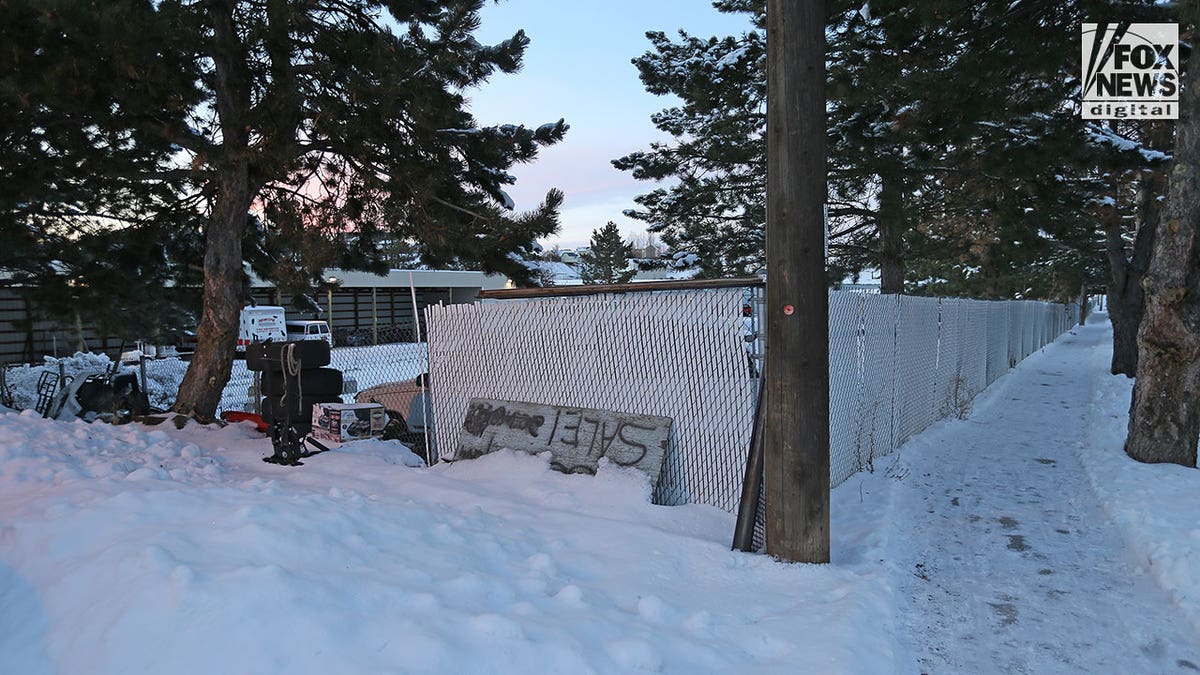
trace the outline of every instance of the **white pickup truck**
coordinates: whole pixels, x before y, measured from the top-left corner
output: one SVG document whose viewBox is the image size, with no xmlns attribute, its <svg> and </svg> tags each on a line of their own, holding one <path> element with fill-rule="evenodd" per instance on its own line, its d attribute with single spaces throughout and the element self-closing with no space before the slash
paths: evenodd
<svg viewBox="0 0 1200 675">
<path fill-rule="evenodd" d="M 287 339 L 291 341 L 306 340 L 324 340 L 333 348 L 333 339 L 328 322 L 321 320 L 291 320 L 286 322 Z"/>
</svg>

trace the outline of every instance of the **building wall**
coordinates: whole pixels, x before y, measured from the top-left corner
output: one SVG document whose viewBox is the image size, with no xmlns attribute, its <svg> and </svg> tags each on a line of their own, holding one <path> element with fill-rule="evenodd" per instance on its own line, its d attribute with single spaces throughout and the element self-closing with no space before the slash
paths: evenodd
<svg viewBox="0 0 1200 675">
<path fill-rule="evenodd" d="M 415 339 L 411 291 L 406 287 L 379 288 L 339 287 L 332 291 L 333 319 L 330 323 L 337 340 L 342 345 L 352 333 L 360 343 L 410 341 Z M 0 288 L 0 363 L 23 363 L 40 362 L 44 356 L 67 356 L 78 350 L 78 336 L 75 326 L 34 319 L 20 288 Z M 308 294 L 321 305 L 322 311 L 316 314 L 292 309 L 289 298 L 280 298 L 273 288 L 253 288 L 251 294 L 256 304 L 284 305 L 288 319 L 328 319 L 328 297 L 325 291 L 318 290 Z M 454 304 L 475 301 L 478 288 L 417 288 L 417 309 L 422 315 L 428 304 Z M 125 339 L 127 345 L 143 335 L 103 336 L 84 324 L 83 333 L 87 349 L 117 357 Z M 423 316 L 420 330 L 424 333 Z"/>
<path fill-rule="evenodd" d="M 20 288 L 0 288 L 0 363 L 21 363 L 40 362 L 44 356 L 68 356 L 79 350 L 79 332 L 77 327 L 34 318 L 32 309 Z M 106 353 L 117 357 L 122 345 L 121 336 L 100 335 L 90 325 L 82 326 L 85 345 L 89 351 Z"/>
</svg>

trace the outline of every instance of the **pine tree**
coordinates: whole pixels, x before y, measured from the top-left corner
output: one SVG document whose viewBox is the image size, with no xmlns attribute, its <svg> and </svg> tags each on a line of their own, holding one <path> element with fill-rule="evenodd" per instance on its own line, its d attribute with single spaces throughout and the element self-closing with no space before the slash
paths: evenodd
<svg viewBox="0 0 1200 675">
<path fill-rule="evenodd" d="M 827 60 L 829 108 L 829 209 L 831 272 L 836 277 L 868 267 L 881 268 L 884 292 L 930 289 L 1005 297 L 1074 292 L 1101 256 L 1084 211 L 1097 186 L 1081 178 L 1090 168 L 1073 149 L 1086 142 L 1078 113 L 1066 106 L 1078 85 L 1078 22 L 1093 13 L 1090 2 L 983 3 L 969 6 L 937 0 L 916 5 L 902 2 L 833 2 L 830 7 Z M 715 1 L 719 10 L 750 13 L 753 29 L 742 36 L 703 40 L 684 34 L 673 42 L 660 33 L 648 34 L 654 50 L 634 61 L 649 92 L 678 95 L 685 104 L 656 114 L 654 123 L 676 139 L 618 159 L 613 164 L 644 180 L 678 179 L 636 199 L 641 208 L 627 214 L 651 223 L 674 248 L 699 254 L 705 275 L 737 273 L 761 257 L 764 114 L 763 3 L 759 0 Z M 1031 266 L 1052 271 L 1032 287 L 1020 271 Z"/>
<path fill-rule="evenodd" d="M 194 207 L 201 200 L 170 165 L 176 149 L 169 141 L 139 125 L 124 125 L 121 116 L 141 116 L 170 105 L 166 73 L 180 70 L 180 54 L 158 53 L 153 40 L 144 40 L 142 15 L 134 3 L 10 2 L 0 4 L 0 241 L 0 264 L 5 284 L 21 288 L 39 318 L 73 323 L 78 318 L 105 334 L 154 338 L 194 324 L 199 305 L 182 289 L 201 280 L 193 261 L 203 252 L 202 221 Z M 154 64 L 156 87 L 133 72 L 135 60 Z M 112 87 L 128 87 L 120 107 L 113 105 Z M 114 50 L 107 40 L 128 45 L 126 49 Z M 174 81 L 175 86 L 190 86 L 185 77 Z"/>
<path fill-rule="evenodd" d="M 660 235 L 669 249 L 696 255 L 702 277 L 743 276 L 763 265 L 765 206 L 765 71 L 764 2 L 760 0 L 735 0 L 713 3 L 721 12 L 752 13 L 752 30 L 738 36 L 702 39 L 681 32 L 679 42 L 673 42 L 662 32 L 646 33 L 654 50 L 633 60 L 647 91 L 659 95 L 675 94 L 685 105 L 664 110 L 652 117 L 656 126 L 675 138 L 674 144 L 653 143 L 649 150 L 633 152 L 612 163 L 640 180 L 678 179 L 671 187 L 659 187 L 635 199 L 641 208 L 625 211 L 625 215 L 648 223 L 648 230 Z"/>
<path fill-rule="evenodd" d="M 540 207 L 518 215 L 503 188 L 515 180 L 507 170 L 563 138 L 567 124 L 479 126 L 466 109 L 465 93 L 495 72 L 516 72 L 529 39 L 521 32 L 495 46 L 482 45 L 472 37 L 483 1 L 363 0 L 351 3 L 320 0 L 165 0 L 156 3 L 55 0 L 16 0 L 0 5 L 1 115 L 22 122 L 0 140 L 0 166 L 35 166 L 37 154 L 55 158 L 2 202 L 6 230 L 19 230 L 34 246 L 50 232 L 69 232 L 87 220 L 130 222 L 129 237 L 165 242 L 174 222 L 202 231 L 204 280 L 197 352 L 179 392 L 176 411 L 212 416 L 230 371 L 242 292 L 250 208 L 261 210 L 265 225 L 290 252 L 319 237 L 329 244 L 322 258 L 338 259 L 346 267 L 377 268 L 381 240 L 412 240 L 429 265 L 470 262 L 520 279 L 529 272 L 514 255 L 534 239 L 555 232 L 562 193 L 552 189 Z M 281 252 L 261 247 L 283 267 Z"/>
<path fill-rule="evenodd" d="M 636 269 L 628 269 L 628 260 L 632 254 L 632 245 L 623 241 L 615 223 L 609 221 L 604 227 L 593 231 L 590 243 L 590 250 L 581 254 L 580 266 L 582 279 L 585 284 L 606 284 L 627 283 L 636 275 Z"/>
</svg>

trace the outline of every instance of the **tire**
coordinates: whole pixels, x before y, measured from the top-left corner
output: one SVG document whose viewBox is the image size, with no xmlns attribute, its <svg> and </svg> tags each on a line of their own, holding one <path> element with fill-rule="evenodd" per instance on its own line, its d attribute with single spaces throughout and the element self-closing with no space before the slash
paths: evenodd
<svg viewBox="0 0 1200 675">
<path fill-rule="evenodd" d="M 329 368 L 317 368 L 301 371 L 298 377 L 275 371 L 264 372 L 262 387 L 264 396 L 279 396 L 286 393 L 290 396 L 314 397 L 319 396 L 341 396 L 343 388 L 343 377 L 341 371 Z"/>
<path fill-rule="evenodd" d="M 247 369 L 254 371 L 271 371 L 282 372 L 284 367 L 282 359 L 283 354 L 291 344 L 292 357 L 299 361 L 301 370 L 327 366 L 330 362 L 330 346 L 325 340 L 301 340 L 292 342 L 275 342 L 255 343 L 246 347 L 245 356 Z"/>
<path fill-rule="evenodd" d="M 313 406 L 322 403 L 333 403 L 340 402 L 340 398 L 335 396 L 306 396 L 299 400 L 293 397 L 286 399 L 285 405 L 290 404 L 290 410 L 284 410 L 279 407 L 279 396 L 264 397 L 262 404 L 262 415 L 263 421 L 269 424 L 273 422 L 284 422 L 290 413 L 291 420 L 296 426 L 311 427 L 312 414 Z"/>
</svg>

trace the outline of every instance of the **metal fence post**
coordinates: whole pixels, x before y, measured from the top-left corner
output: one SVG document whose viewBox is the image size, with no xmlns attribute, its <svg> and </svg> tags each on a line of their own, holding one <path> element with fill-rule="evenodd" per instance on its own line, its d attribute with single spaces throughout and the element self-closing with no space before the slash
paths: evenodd
<svg viewBox="0 0 1200 675">
<path fill-rule="evenodd" d="M 261 403 L 262 399 L 261 390 L 261 371 L 254 371 L 253 376 L 253 386 L 254 390 L 253 403 L 253 413 L 261 415 Z"/>
</svg>

